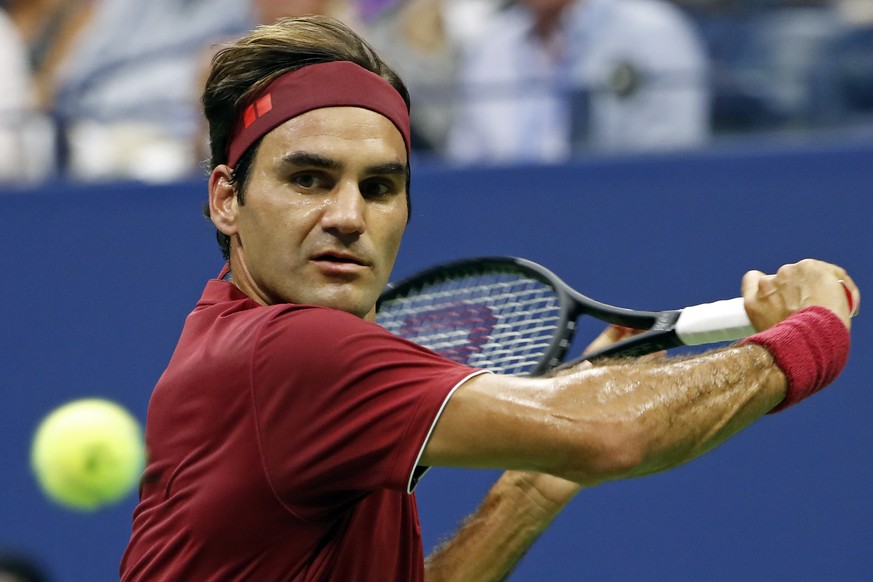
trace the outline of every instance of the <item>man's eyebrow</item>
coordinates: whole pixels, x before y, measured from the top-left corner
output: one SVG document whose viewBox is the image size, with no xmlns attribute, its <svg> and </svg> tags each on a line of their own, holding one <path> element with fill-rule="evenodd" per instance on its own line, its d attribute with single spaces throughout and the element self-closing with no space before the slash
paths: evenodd
<svg viewBox="0 0 873 582">
<path fill-rule="evenodd" d="M 409 168 L 407 164 L 395 162 L 390 162 L 388 163 L 367 167 L 367 173 L 376 175 L 391 176 L 399 176 L 407 179 L 409 175 Z"/>
<path fill-rule="evenodd" d="M 314 153 L 299 151 L 289 153 L 283 156 L 283 162 L 290 165 L 306 167 L 313 167 L 327 169 L 340 169 L 344 166 L 340 161 Z M 373 165 L 366 168 L 366 174 L 389 176 L 395 175 L 407 178 L 409 174 L 409 168 L 407 164 L 396 162 L 385 162 L 387 163 Z"/>
<path fill-rule="evenodd" d="M 291 165 L 302 166 L 309 166 L 327 169 L 338 169 L 342 167 L 341 163 L 336 160 L 316 154 L 305 152 L 293 152 L 284 155 L 282 159 L 284 163 Z"/>
</svg>

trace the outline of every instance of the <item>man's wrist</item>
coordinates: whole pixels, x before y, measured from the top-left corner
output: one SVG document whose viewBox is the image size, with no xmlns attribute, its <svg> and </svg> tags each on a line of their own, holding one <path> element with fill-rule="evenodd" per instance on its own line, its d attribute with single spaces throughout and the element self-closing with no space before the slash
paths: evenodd
<svg viewBox="0 0 873 582">
<path fill-rule="evenodd" d="M 770 412 L 778 412 L 795 404 L 817 392 L 832 382 L 843 369 L 847 361 L 850 347 L 850 334 L 840 318 L 830 310 L 822 307 L 809 307 L 798 311 L 767 330 L 749 337 L 741 342 L 761 345 L 771 353 L 776 363 L 785 375 L 787 382 L 787 393 L 785 399 Z"/>
</svg>

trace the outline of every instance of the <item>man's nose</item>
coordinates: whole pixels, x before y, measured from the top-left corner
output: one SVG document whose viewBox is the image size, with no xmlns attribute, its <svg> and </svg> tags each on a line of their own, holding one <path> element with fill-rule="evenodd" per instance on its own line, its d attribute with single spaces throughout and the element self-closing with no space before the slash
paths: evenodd
<svg viewBox="0 0 873 582">
<path fill-rule="evenodd" d="M 360 191 L 357 184 L 340 183 L 329 201 L 322 217 L 322 227 L 326 230 L 334 231 L 344 234 L 362 234 L 365 228 L 364 215 L 366 202 Z"/>
</svg>

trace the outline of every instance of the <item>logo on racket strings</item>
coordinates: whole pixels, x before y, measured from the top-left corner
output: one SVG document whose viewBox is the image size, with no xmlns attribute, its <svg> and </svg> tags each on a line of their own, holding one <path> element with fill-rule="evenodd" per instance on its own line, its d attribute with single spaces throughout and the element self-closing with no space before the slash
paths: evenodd
<svg viewBox="0 0 873 582">
<path fill-rule="evenodd" d="M 398 331 L 399 335 L 427 347 L 446 358 L 462 364 L 471 364 L 471 358 L 482 351 L 491 336 L 498 319 L 488 306 L 464 302 L 457 302 L 408 315 L 404 319 Z"/>
</svg>

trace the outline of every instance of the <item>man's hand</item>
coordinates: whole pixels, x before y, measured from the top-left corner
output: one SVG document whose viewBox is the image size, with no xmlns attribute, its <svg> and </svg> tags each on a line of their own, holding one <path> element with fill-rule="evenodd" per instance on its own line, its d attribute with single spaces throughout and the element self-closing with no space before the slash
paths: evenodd
<svg viewBox="0 0 873 582">
<path fill-rule="evenodd" d="M 753 324 L 759 332 L 767 329 L 786 318 L 796 311 L 811 306 L 820 306 L 829 309 L 839 316 L 847 328 L 851 328 L 852 311 L 857 312 L 860 301 L 860 292 L 845 270 L 833 264 L 811 259 L 806 259 L 796 263 L 783 266 L 773 275 L 767 275 L 759 271 L 750 271 L 743 276 L 742 287 L 746 310 Z M 853 308 L 850 312 L 850 303 L 847 299 L 846 290 L 851 294 Z"/>
</svg>

